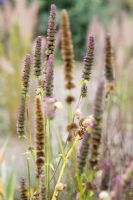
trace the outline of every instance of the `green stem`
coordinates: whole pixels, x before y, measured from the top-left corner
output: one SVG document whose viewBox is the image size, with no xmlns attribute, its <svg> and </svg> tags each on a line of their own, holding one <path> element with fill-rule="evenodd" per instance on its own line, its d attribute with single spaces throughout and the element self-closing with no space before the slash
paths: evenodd
<svg viewBox="0 0 133 200">
<path fill-rule="evenodd" d="M 78 137 L 77 135 L 73 143 L 66 156 L 64 160 L 64 162 L 61 169 L 58 180 L 57 179 L 57 184 L 55 185 L 58 185 L 61 181 L 65 168 L 68 163 L 70 157 L 73 151 L 73 150 L 75 147 L 77 143 L 80 138 L 79 134 Z M 56 190 L 56 186 L 53 194 L 52 199 L 53 200 L 57 200 L 58 194 L 59 192 Z"/>
<path fill-rule="evenodd" d="M 50 151 L 51 147 L 50 141 L 51 133 L 51 127 L 50 118 L 48 121 L 48 128 L 47 143 L 47 168 L 46 172 L 47 180 L 47 190 L 48 194 L 47 192 L 48 196 L 48 200 L 50 200 L 50 168 L 51 154 L 51 149 Z"/>
</svg>

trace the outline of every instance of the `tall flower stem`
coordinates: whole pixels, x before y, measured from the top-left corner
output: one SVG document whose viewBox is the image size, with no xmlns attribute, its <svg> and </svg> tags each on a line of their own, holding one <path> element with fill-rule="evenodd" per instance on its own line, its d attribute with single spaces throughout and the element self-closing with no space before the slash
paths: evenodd
<svg viewBox="0 0 133 200">
<path fill-rule="evenodd" d="M 80 137 L 81 136 L 77 135 L 71 147 L 67 153 L 66 158 L 65 156 L 64 162 L 61 169 L 58 180 L 57 179 L 57 184 L 56 185 L 61 182 L 62 177 L 67 164 L 68 164 L 69 159 L 77 143 L 80 138 Z M 57 200 L 58 195 L 58 191 L 56 190 L 56 186 L 53 194 L 52 199 L 53 200 Z"/>
</svg>

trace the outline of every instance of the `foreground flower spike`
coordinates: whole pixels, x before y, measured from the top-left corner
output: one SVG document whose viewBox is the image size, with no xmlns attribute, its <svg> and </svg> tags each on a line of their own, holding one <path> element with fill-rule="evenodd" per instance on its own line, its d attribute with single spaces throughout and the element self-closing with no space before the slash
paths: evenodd
<svg viewBox="0 0 133 200">
<path fill-rule="evenodd" d="M 53 74 L 54 60 L 54 56 L 52 55 L 50 55 L 48 61 L 46 68 L 45 78 L 44 85 L 44 96 L 49 97 L 53 97 Z"/>
<path fill-rule="evenodd" d="M 28 54 L 26 57 L 24 63 L 25 61 L 24 70 L 23 68 L 22 82 L 22 87 L 21 91 L 22 95 L 26 95 L 28 93 L 29 83 L 30 76 L 31 66 L 31 56 Z"/>
<path fill-rule="evenodd" d="M 104 94 L 104 83 L 105 82 L 101 81 L 98 87 L 96 94 L 94 105 L 94 122 L 92 127 L 92 131 L 90 141 L 90 148 L 89 163 L 89 167 L 94 170 L 97 168 L 98 161 L 99 149 L 100 144 L 101 140 L 101 134 L 102 130 L 101 126 L 102 120 L 103 110 Z"/>
<path fill-rule="evenodd" d="M 66 10 L 63 10 L 61 13 L 61 45 L 62 57 L 64 61 L 65 69 L 64 68 L 65 76 L 65 82 L 66 80 L 65 88 L 69 90 L 75 87 L 75 85 L 73 81 L 73 71 L 74 55 L 73 49 L 72 38 L 70 28 L 68 15 Z"/>
<path fill-rule="evenodd" d="M 85 132 L 83 136 L 82 143 L 80 149 L 80 153 L 78 157 L 78 166 L 79 174 L 82 174 L 85 166 L 86 164 L 87 156 L 88 158 L 89 144 L 90 134 L 87 132 Z"/>
<path fill-rule="evenodd" d="M 27 191 L 25 183 L 25 180 L 22 178 L 21 177 L 20 184 L 20 199 L 23 200 L 28 200 Z"/>
<path fill-rule="evenodd" d="M 40 187 L 39 196 L 39 200 L 46 200 L 47 199 L 46 194 L 46 187 L 45 180 L 45 176 L 42 174 L 40 178 Z"/>
<path fill-rule="evenodd" d="M 34 57 L 34 75 L 37 77 L 41 76 L 42 70 L 42 37 L 40 36 L 38 36 L 36 40 L 36 43 Z"/>
<path fill-rule="evenodd" d="M 47 62 L 47 61 L 50 55 L 53 54 L 54 54 L 55 46 L 55 41 L 56 25 L 56 7 L 53 3 L 51 6 L 49 19 L 48 26 L 47 34 L 46 47 L 46 52 L 45 50 L 46 58 L 46 64 Z"/>
<path fill-rule="evenodd" d="M 20 105 L 18 113 L 17 124 L 17 132 L 19 137 L 20 137 L 24 136 L 25 132 L 25 119 L 26 105 L 26 97 L 24 96 L 21 97 Z"/>
<path fill-rule="evenodd" d="M 37 174 L 37 178 L 39 178 L 43 171 L 44 163 L 44 137 L 45 137 L 44 135 L 43 120 L 43 116 L 42 109 L 41 100 L 39 96 L 37 96 L 36 99 L 36 160 Z"/>
<path fill-rule="evenodd" d="M 106 37 L 105 52 L 105 75 L 107 82 L 113 82 L 114 80 L 113 68 L 112 55 L 112 50 L 111 39 L 110 35 L 107 35 Z"/>
<path fill-rule="evenodd" d="M 91 72 L 94 60 L 94 52 L 95 40 L 94 36 L 90 35 L 89 34 L 88 40 L 88 44 L 85 57 L 84 58 L 84 67 L 82 77 L 83 80 L 89 81 L 90 79 Z"/>
</svg>

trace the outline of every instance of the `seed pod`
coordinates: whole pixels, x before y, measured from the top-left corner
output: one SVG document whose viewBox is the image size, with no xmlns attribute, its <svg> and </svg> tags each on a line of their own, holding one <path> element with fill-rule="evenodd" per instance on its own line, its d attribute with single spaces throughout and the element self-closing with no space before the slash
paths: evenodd
<svg viewBox="0 0 133 200">
<path fill-rule="evenodd" d="M 24 62 L 25 62 L 23 71 L 22 80 L 22 86 L 21 93 L 22 95 L 26 95 L 28 93 L 29 83 L 30 76 L 31 66 L 31 56 L 29 55 L 27 55 Z"/>
<path fill-rule="evenodd" d="M 39 178 L 43 171 L 44 161 L 45 157 L 44 150 L 44 140 L 45 136 L 43 125 L 43 116 L 42 109 L 41 100 L 39 96 L 37 96 L 36 99 L 36 164 L 37 170 L 36 168 L 37 172 L 37 178 Z"/>
<path fill-rule="evenodd" d="M 38 36 L 36 40 L 35 52 L 34 57 L 34 75 L 37 77 L 41 76 L 42 70 L 42 37 L 40 36 Z"/>
<path fill-rule="evenodd" d="M 25 119 L 26 105 L 26 99 L 25 98 L 27 97 L 23 96 L 22 95 L 21 100 L 18 113 L 17 122 L 17 132 L 19 137 L 22 137 L 25 133 Z"/>
</svg>

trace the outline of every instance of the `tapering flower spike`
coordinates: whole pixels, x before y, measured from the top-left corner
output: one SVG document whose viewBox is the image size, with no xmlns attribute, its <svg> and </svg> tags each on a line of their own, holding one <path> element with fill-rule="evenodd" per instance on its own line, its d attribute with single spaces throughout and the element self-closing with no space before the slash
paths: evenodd
<svg viewBox="0 0 133 200">
<path fill-rule="evenodd" d="M 101 129 L 102 121 L 103 110 L 104 94 L 104 83 L 105 82 L 101 81 L 98 87 L 96 94 L 94 105 L 94 123 L 93 123 L 91 136 L 90 143 L 90 148 L 89 163 L 89 167 L 94 170 L 97 168 L 99 152 L 99 149 L 101 140 L 101 136 L 102 128 Z"/>
<path fill-rule="evenodd" d="M 27 97 L 23 96 L 21 98 L 18 114 L 17 121 L 17 132 L 19 137 L 20 137 L 24 136 L 25 132 L 25 119 L 26 105 L 26 98 Z"/>
<path fill-rule="evenodd" d="M 44 150 L 44 141 L 45 135 L 43 125 L 43 117 L 42 108 L 41 99 L 38 95 L 36 98 L 36 157 L 37 177 L 39 178 L 42 173 L 43 173 L 44 161 L 45 157 Z"/>
<path fill-rule="evenodd" d="M 73 46 L 72 42 L 72 38 L 70 28 L 68 15 L 66 10 L 63 10 L 61 13 L 61 48 L 62 56 L 64 63 L 65 80 L 66 81 L 65 88 L 69 90 L 75 87 L 75 85 L 73 81 L 73 71 L 74 55 Z"/>
<path fill-rule="evenodd" d="M 25 182 L 26 181 L 22 178 L 21 177 L 20 184 L 20 199 L 23 200 L 28 200 L 28 196 L 26 187 Z"/>
<path fill-rule="evenodd" d="M 45 55 L 46 53 L 46 64 L 47 62 L 47 61 L 50 55 L 53 54 L 54 54 L 55 48 L 55 42 L 56 26 L 56 6 L 57 5 L 53 4 L 51 6 L 49 19 L 47 33 L 46 48 Z"/>
<path fill-rule="evenodd" d="M 90 79 L 91 72 L 94 60 L 94 51 L 95 43 L 95 39 L 93 35 L 89 35 L 88 40 L 86 53 L 84 59 L 84 67 L 82 77 L 83 80 L 89 81 Z"/>
<path fill-rule="evenodd" d="M 114 80 L 113 65 L 113 63 L 112 56 L 113 58 L 112 53 L 112 49 L 111 38 L 109 34 L 106 35 L 105 48 L 105 76 L 107 81 L 109 82 L 113 82 Z"/>
<path fill-rule="evenodd" d="M 82 129 L 84 133 L 83 134 L 82 142 L 81 145 L 78 157 L 78 166 L 79 174 L 82 174 L 85 166 L 86 164 L 87 159 L 89 154 L 90 136 L 92 129 L 93 121 L 93 117 L 91 116 L 89 116 L 83 120 L 81 124 L 82 125 Z"/>
<path fill-rule="evenodd" d="M 41 76 L 42 72 L 42 37 L 40 36 L 38 36 L 36 40 L 36 43 L 34 57 L 34 75 L 37 77 Z"/>
<path fill-rule="evenodd" d="M 25 59 L 24 64 L 25 62 L 24 66 L 22 78 L 22 86 L 21 93 L 22 95 L 26 95 L 28 93 L 29 83 L 31 68 L 31 56 L 28 54 Z"/>
<path fill-rule="evenodd" d="M 54 76 L 53 72 L 54 68 L 53 70 L 54 64 L 54 56 L 52 55 L 50 55 L 48 61 L 46 68 L 45 78 L 44 83 L 44 96 L 47 97 L 53 97 L 53 74 Z"/>
</svg>

